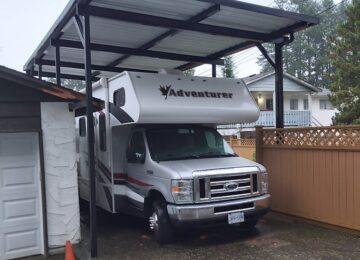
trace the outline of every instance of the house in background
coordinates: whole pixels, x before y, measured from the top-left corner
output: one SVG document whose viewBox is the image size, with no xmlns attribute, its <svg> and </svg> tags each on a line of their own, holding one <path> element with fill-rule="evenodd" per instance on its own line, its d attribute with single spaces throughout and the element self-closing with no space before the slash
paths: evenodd
<svg viewBox="0 0 360 260">
<path fill-rule="evenodd" d="M 326 89 L 320 89 L 309 84 L 291 75 L 284 73 L 284 121 L 285 127 L 327 126 L 331 125 L 333 117 L 336 111 L 331 104 L 328 96 L 331 92 Z M 247 85 L 249 90 L 258 104 L 261 112 L 258 120 L 254 123 L 225 125 L 217 127 L 224 136 L 236 134 L 242 132 L 253 131 L 255 126 L 260 125 L 266 127 L 275 127 L 275 72 L 269 72 L 260 74 L 252 75 L 243 79 Z"/>
</svg>

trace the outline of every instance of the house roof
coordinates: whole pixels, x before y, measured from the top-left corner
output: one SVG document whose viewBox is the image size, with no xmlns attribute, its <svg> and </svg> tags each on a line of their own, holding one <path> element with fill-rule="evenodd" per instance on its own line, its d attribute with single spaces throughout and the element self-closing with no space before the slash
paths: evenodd
<svg viewBox="0 0 360 260">
<path fill-rule="evenodd" d="M 4 66 L 0 66 L 0 79 L 5 80 L 9 82 L 15 83 L 16 85 L 34 90 L 50 96 L 56 97 L 59 100 L 64 102 L 75 103 L 81 102 L 85 100 L 85 95 L 76 91 L 60 86 L 56 85 L 52 83 L 35 78 L 18 71 L 8 68 Z M 95 109 L 98 110 L 102 109 L 103 105 L 103 101 L 93 98 L 93 104 Z M 84 114 L 81 111 L 80 114 Z M 1 84 L 0 87 L 1 90 Z"/>
<path fill-rule="evenodd" d="M 314 94 L 313 95 L 313 96 L 318 97 L 325 97 L 325 96 L 327 97 L 333 93 L 328 89 L 326 88 L 319 88 L 319 92 L 318 92 Z"/>
<path fill-rule="evenodd" d="M 275 72 L 273 71 L 269 72 L 257 74 L 256 74 L 243 78 L 244 82 L 248 85 L 250 85 L 254 83 L 269 77 L 275 75 Z M 284 77 L 288 78 L 288 79 L 293 81 L 303 86 L 313 92 L 319 92 L 322 90 L 294 76 L 287 73 L 284 73 Z"/>
<path fill-rule="evenodd" d="M 78 32 L 83 30 L 82 15 L 90 15 L 91 58 L 92 68 L 98 76 L 111 77 L 125 70 L 137 70 L 155 72 L 160 68 L 185 70 L 206 63 L 222 63 L 219 59 L 230 54 L 252 47 L 259 43 L 270 42 L 319 23 L 319 18 L 302 14 L 231 0 L 104 0 L 70 0 L 68 4 L 56 22 L 28 60 L 24 66 L 24 70 L 30 70 L 34 67 L 36 71 L 41 63 L 43 76 L 54 76 L 55 68 L 56 48 L 60 48 L 60 65 L 63 78 L 84 76 L 84 55 L 83 46 Z"/>
</svg>

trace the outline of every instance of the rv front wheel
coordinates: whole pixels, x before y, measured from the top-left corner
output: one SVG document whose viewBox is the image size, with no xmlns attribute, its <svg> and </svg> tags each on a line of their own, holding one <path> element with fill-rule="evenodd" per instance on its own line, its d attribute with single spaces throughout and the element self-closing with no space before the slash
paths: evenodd
<svg viewBox="0 0 360 260">
<path fill-rule="evenodd" d="M 240 227 L 246 229 L 254 229 L 258 221 L 258 219 L 256 218 L 254 219 L 248 220 L 240 224 Z"/>
<path fill-rule="evenodd" d="M 167 211 L 165 202 L 161 201 L 154 201 L 152 209 L 152 213 L 149 219 L 150 229 L 154 230 L 155 237 L 158 243 L 161 244 L 166 244 L 171 243 L 174 239 L 174 233 L 173 228 L 171 225 Z"/>
</svg>

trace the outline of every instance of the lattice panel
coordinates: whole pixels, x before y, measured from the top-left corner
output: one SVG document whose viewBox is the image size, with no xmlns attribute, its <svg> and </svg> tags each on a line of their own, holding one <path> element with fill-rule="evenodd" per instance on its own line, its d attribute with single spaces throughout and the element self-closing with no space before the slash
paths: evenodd
<svg viewBox="0 0 360 260">
<path fill-rule="evenodd" d="M 255 146 L 256 144 L 256 140 L 254 139 L 231 139 L 231 145 L 234 146 Z"/>
<path fill-rule="evenodd" d="M 328 147 L 331 148 L 337 147 L 342 148 L 360 149 L 360 126 L 352 127 L 336 127 L 302 128 L 280 129 L 269 129 L 263 130 L 263 138 L 262 138 L 264 146 L 274 146 L 297 147 L 322 148 Z"/>
</svg>

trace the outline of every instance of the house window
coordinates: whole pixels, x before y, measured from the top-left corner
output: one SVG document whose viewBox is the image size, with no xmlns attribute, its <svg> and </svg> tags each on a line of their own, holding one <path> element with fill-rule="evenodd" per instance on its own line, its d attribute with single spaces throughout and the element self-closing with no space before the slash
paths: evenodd
<svg viewBox="0 0 360 260">
<path fill-rule="evenodd" d="M 290 99 L 290 110 L 298 110 L 298 99 Z"/>
<path fill-rule="evenodd" d="M 100 149 L 102 151 L 106 151 L 106 121 L 105 114 L 100 114 L 99 119 L 98 131 L 99 135 Z"/>
<path fill-rule="evenodd" d="M 333 107 L 329 100 L 320 100 L 320 109 L 323 110 L 329 110 L 333 109 Z"/>
<path fill-rule="evenodd" d="M 309 100 L 308 99 L 304 99 L 303 102 L 303 108 L 304 110 L 308 110 L 309 108 Z"/>
<path fill-rule="evenodd" d="M 79 120 L 79 134 L 81 137 L 85 137 L 86 135 L 86 122 L 85 117 L 81 117 Z"/>
<path fill-rule="evenodd" d="M 266 99 L 266 110 L 271 111 L 273 110 L 273 99 Z"/>
</svg>

